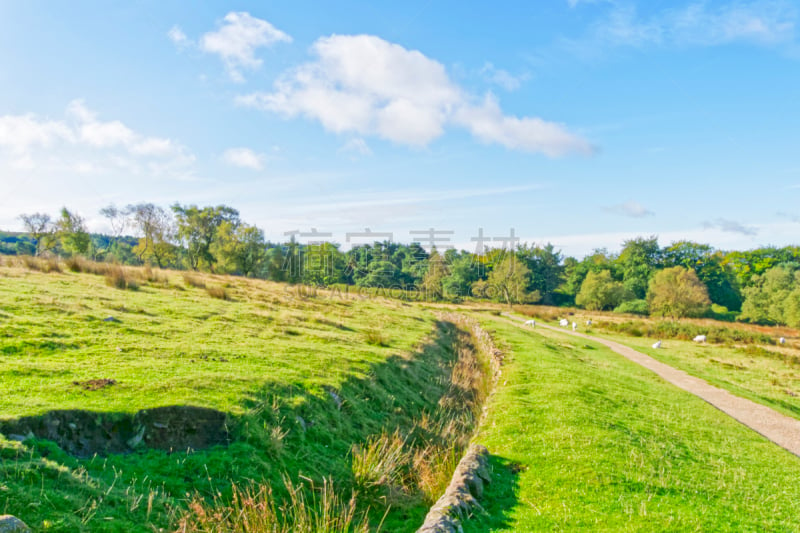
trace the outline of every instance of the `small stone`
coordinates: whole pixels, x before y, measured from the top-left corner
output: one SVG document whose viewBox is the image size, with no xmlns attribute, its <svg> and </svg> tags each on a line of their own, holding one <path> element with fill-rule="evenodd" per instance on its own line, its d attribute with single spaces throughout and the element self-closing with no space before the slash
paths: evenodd
<svg viewBox="0 0 800 533">
<path fill-rule="evenodd" d="M 109 322 L 116 323 L 120 322 L 120 320 L 112 316 L 110 316 L 104 319 L 103 318 L 103 322 Z"/>
<path fill-rule="evenodd" d="M 0 515 L 0 533 L 26 533 L 32 530 L 23 522 L 19 519 L 11 515 Z"/>
</svg>

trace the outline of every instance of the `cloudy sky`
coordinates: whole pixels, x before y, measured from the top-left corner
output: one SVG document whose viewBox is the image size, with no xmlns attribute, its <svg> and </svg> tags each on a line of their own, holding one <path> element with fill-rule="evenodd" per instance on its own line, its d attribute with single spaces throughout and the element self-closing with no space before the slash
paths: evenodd
<svg viewBox="0 0 800 533">
<path fill-rule="evenodd" d="M 475 2 L 440 0 L 310 2 L 306 1 L 206 2 L 201 5 L 169 0 L 26 2 L 0 1 L 0 229 L 19 230 L 18 214 L 70 207 L 84 216 L 95 231 L 106 229 L 98 208 L 139 202 L 231 205 L 275 241 L 292 231 L 330 233 L 329 239 L 346 244 L 348 232 L 383 232 L 404 243 L 419 238 L 410 232 L 434 229 L 456 246 L 469 248 L 480 231 L 496 240 L 513 234 L 536 244 L 551 242 L 567 254 L 579 256 L 601 246 L 615 250 L 626 237 L 657 234 L 662 245 L 685 238 L 727 249 L 800 242 L 800 6 L 792 0 L 698 1 L 553 0 L 537 2 Z"/>
</svg>

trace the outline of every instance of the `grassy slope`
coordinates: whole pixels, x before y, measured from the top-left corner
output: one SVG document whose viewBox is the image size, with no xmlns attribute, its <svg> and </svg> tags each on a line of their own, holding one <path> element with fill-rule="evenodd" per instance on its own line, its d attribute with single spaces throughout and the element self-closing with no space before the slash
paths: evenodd
<svg viewBox="0 0 800 533">
<path fill-rule="evenodd" d="M 207 284 L 218 286 L 226 282 L 233 301 L 214 300 L 201 288 L 186 288 L 178 272 L 133 292 L 106 287 L 103 277 L 85 274 L 43 274 L 0 266 L 0 416 L 38 415 L 53 409 L 84 409 L 106 412 L 130 412 L 149 407 L 178 404 L 204 406 L 229 412 L 236 442 L 229 447 L 171 454 L 147 449 L 134 454 L 82 460 L 69 457 L 49 442 L 19 444 L 0 438 L 0 513 L 13 513 L 35 527 L 56 531 L 147 531 L 167 525 L 190 491 L 208 495 L 228 490 L 231 480 L 264 480 L 278 486 L 283 471 L 319 479 L 327 474 L 344 481 L 350 476 L 349 446 L 387 428 L 405 427 L 424 412 L 432 412 L 447 385 L 447 366 L 452 356 L 453 330 L 424 309 L 396 302 L 297 297 L 284 286 L 255 281 L 208 277 Z M 425 513 L 425 508 L 394 509 L 388 521 L 396 531 L 412 530 Z M 111 377 L 120 383 L 97 391 L 85 391 L 72 382 Z M 327 390 L 335 390 L 343 402 L 341 409 Z M 103 322 L 112 315 L 121 322 Z"/>
<path fill-rule="evenodd" d="M 464 530 L 469 531 L 699 531 L 796 531 L 800 526 L 800 490 L 796 482 L 800 473 L 800 460 L 752 432 L 699 399 L 663 382 L 653 374 L 602 347 L 539 329 L 531 333 L 501 320 L 487 318 L 485 323 L 507 342 L 509 355 L 502 379 L 506 382 L 491 399 L 489 414 L 477 441 L 487 446 L 494 456 L 495 480 L 486 497 L 487 515 L 470 522 Z"/>
</svg>

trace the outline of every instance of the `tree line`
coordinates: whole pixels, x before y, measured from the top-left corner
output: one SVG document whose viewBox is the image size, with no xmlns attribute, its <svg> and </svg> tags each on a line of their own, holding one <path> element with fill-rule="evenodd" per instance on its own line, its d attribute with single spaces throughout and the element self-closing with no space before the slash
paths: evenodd
<svg viewBox="0 0 800 533">
<path fill-rule="evenodd" d="M 21 214 L 25 235 L 0 234 L 0 254 L 53 254 L 63 257 L 79 255 L 96 260 L 237 275 L 318 286 L 345 285 L 419 292 L 429 299 L 452 300 L 471 297 L 514 303 L 537 303 L 641 314 L 672 316 L 734 316 L 755 322 L 800 326 L 800 248 L 796 246 L 760 248 L 746 251 L 720 251 L 708 245 L 682 240 L 661 248 L 655 235 L 626 240 L 618 254 L 600 248 L 582 259 L 564 256 L 551 245 L 518 245 L 514 250 L 490 249 L 480 254 L 451 249 L 426 251 L 420 243 L 401 244 L 389 241 L 358 245 L 344 252 L 337 243 L 301 244 L 292 239 L 282 243 L 267 242 L 261 229 L 242 220 L 238 211 L 228 206 L 173 205 L 168 209 L 147 202 L 119 208 L 111 205 L 99 210 L 112 230 L 110 234 L 89 234 L 83 217 L 64 207 L 56 218 L 44 213 Z"/>
</svg>

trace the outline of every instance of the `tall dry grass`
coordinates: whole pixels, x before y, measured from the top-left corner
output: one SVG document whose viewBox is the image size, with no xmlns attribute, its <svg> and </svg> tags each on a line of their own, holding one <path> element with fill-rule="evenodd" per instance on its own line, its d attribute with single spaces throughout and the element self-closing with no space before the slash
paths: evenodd
<svg viewBox="0 0 800 533">
<path fill-rule="evenodd" d="M 451 366 L 448 389 L 440 399 L 435 410 L 420 417 L 407 435 L 386 430 L 362 444 L 351 447 L 352 469 L 356 488 L 363 493 L 391 504 L 402 505 L 409 500 L 420 499 L 431 505 L 444 491 L 481 418 L 484 404 L 492 388 L 502 357 L 489 336 L 475 321 L 461 315 L 448 314 L 442 316 L 443 320 L 456 324 L 458 333 L 455 345 L 457 356 Z"/>
<path fill-rule="evenodd" d="M 189 505 L 189 512 L 180 519 L 177 533 L 368 533 L 370 529 L 367 512 L 359 512 L 354 492 L 347 500 L 337 494 L 331 480 L 325 479 L 321 488 L 317 489 L 312 485 L 307 489 L 301 484 L 296 486 L 285 476 L 284 484 L 289 494 L 288 500 L 284 503 L 279 503 L 274 496 L 271 488 L 264 484 L 242 489 L 234 484 L 230 500 L 224 500 L 218 495 L 209 503 L 196 494 Z"/>
</svg>

